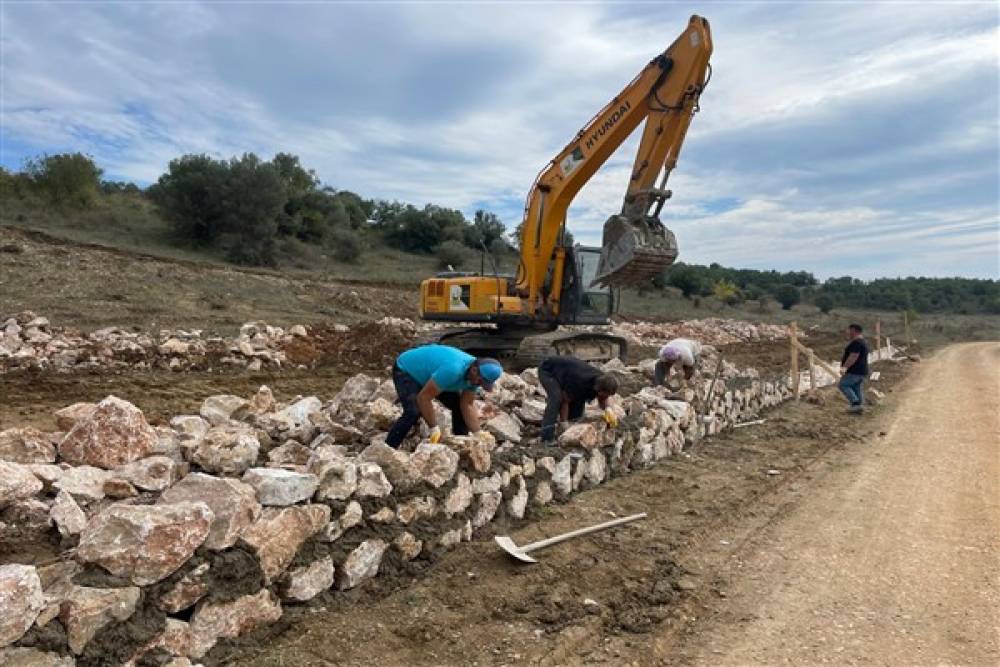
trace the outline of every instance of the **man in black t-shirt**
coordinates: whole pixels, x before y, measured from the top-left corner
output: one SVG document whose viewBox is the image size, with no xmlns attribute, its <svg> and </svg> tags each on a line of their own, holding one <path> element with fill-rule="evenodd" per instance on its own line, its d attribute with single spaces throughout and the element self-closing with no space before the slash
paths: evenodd
<svg viewBox="0 0 1000 667">
<path fill-rule="evenodd" d="M 868 358 L 869 350 L 866 342 L 862 335 L 862 327 L 858 324 L 850 324 L 846 332 L 850 342 L 845 348 L 841 363 L 841 377 L 838 387 L 848 400 L 850 404 L 848 411 L 855 414 L 861 414 L 863 410 L 863 383 L 868 374 Z"/>
<path fill-rule="evenodd" d="M 586 402 L 597 399 L 599 406 L 605 410 L 605 421 L 612 426 L 617 426 L 617 418 L 607 405 L 608 398 L 617 392 L 619 383 L 614 375 L 605 373 L 581 360 L 571 357 L 560 356 L 546 358 L 539 367 L 539 379 L 546 392 L 547 400 L 542 423 L 541 436 L 544 442 L 554 441 L 558 422 L 579 419 L 583 415 Z"/>
</svg>

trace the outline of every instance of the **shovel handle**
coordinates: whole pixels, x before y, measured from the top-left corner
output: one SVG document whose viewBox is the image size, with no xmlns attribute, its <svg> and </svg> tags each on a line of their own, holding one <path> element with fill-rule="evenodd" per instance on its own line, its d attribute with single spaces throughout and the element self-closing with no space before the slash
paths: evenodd
<svg viewBox="0 0 1000 667">
<path fill-rule="evenodd" d="M 577 537 L 593 533 L 627 523 L 642 519 L 648 514 L 645 512 L 633 515 L 616 519 L 603 523 L 569 532 L 525 545 L 521 549 L 522 552 L 526 553 L 568 540 Z"/>
</svg>

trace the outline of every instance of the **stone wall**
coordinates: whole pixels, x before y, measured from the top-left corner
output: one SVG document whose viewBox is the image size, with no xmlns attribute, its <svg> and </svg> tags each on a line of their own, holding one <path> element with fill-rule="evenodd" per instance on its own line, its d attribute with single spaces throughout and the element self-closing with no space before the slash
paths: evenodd
<svg viewBox="0 0 1000 667">
<path fill-rule="evenodd" d="M 427 559 L 467 539 L 499 517 L 522 521 L 535 509 L 677 453 L 696 439 L 748 419 L 789 396 L 787 382 L 764 382 L 752 371 L 726 365 L 706 415 L 698 416 L 688 399 L 707 393 L 704 382 L 681 394 L 649 386 L 653 361 L 628 368 L 616 361 L 607 366 L 621 376 L 626 395 L 611 402 L 622 423 L 614 430 L 605 425 L 598 410 L 589 408 L 583 420 L 566 428 L 552 447 L 536 439 L 545 399 L 534 369 L 501 378 L 487 403 L 479 402 L 489 437 L 449 437 L 434 445 L 415 435 L 398 451 L 384 445 L 385 431 L 399 413 L 391 381 L 356 375 L 328 402 L 308 396 L 280 406 L 265 386 L 249 399 L 223 395 L 206 398 L 198 415 L 177 415 L 167 427 L 153 428 L 134 405 L 111 395 L 97 404 L 75 404 L 55 413 L 62 432 L 43 433 L 29 427 L 0 432 L 0 530 L 23 539 L 29 532 L 59 545 L 60 556 L 45 563 L 0 565 L 0 648 L 0 661 L 25 660 L 24 664 L 134 664 L 145 656 L 180 667 L 204 658 L 215 644 L 279 620 L 284 606 L 306 603 L 317 595 L 351 589 L 379 573 L 401 569 L 412 559 Z"/>
</svg>

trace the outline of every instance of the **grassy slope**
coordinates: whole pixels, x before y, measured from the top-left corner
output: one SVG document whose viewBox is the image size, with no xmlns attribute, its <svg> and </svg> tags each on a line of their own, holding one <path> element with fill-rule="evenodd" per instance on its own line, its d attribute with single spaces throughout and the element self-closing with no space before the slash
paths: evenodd
<svg viewBox="0 0 1000 667">
<path fill-rule="evenodd" d="M 198 326 L 226 330 L 248 319 L 261 318 L 279 323 L 312 322 L 332 319 L 351 321 L 387 314 L 416 317 L 416 294 L 411 291 L 421 280 L 439 270 L 434 257 L 406 253 L 372 242 L 358 264 L 340 263 L 323 254 L 322 249 L 297 243 L 285 247 L 281 271 L 239 268 L 225 262 L 220 253 L 179 247 L 170 242 L 169 228 L 149 203 L 135 197 L 109 196 L 94 210 L 68 215 L 53 209 L 28 208 L 17 202 L 4 201 L 0 209 L 0 223 L 12 229 L 0 233 L 0 244 L 12 242 L 27 250 L 21 254 L 0 253 L 0 313 L 30 308 L 52 316 L 57 322 L 85 327 L 118 324 L 155 328 L 161 326 Z M 870 329 L 879 318 L 884 332 L 900 341 L 903 334 L 900 314 L 838 309 L 826 316 L 807 304 L 785 312 L 772 302 L 762 307 L 752 302 L 731 307 L 710 298 L 701 299 L 699 306 L 671 291 L 638 293 L 626 291 L 620 311 L 624 317 L 678 319 L 720 317 L 783 323 L 795 320 L 803 327 L 817 326 L 825 330 L 838 329 L 849 321 L 859 321 Z M 1000 339 L 1000 316 L 923 315 L 912 327 L 912 336 L 927 345 L 954 340 Z M 18 235 L 17 229 L 35 230 L 76 243 L 59 245 Z M 464 269 L 479 270 L 479 254 L 470 250 Z M 513 271 L 517 258 L 504 257 L 500 271 Z M 128 252 L 110 252 L 78 246 L 83 242 Z M 370 286 L 344 286 L 344 280 L 379 284 Z"/>
</svg>

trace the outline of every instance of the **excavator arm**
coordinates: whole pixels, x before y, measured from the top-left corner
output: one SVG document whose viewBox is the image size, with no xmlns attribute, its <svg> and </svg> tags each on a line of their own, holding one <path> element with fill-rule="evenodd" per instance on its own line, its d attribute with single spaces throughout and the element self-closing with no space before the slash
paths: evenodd
<svg viewBox="0 0 1000 667">
<path fill-rule="evenodd" d="M 686 30 L 661 54 L 654 58 L 630 83 L 595 116 L 537 177 L 527 199 L 521 237 L 521 261 L 513 290 L 525 298 L 528 315 L 558 311 L 565 256 L 559 243 L 565 224 L 567 210 L 577 193 L 645 119 L 646 122 L 620 215 L 612 216 L 605 225 L 600 263 L 595 282 L 613 286 L 636 284 L 662 272 L 677 257 L 677 246 L 672 233 L 659 222 L 659 213 L 670 192 L 664 188 L 675 165 L 690 121 L 698 106 L 698 99 L 707 82 L 712 44 L 709 23 L 702 17 L 692 16 Z"/>
</svg>

